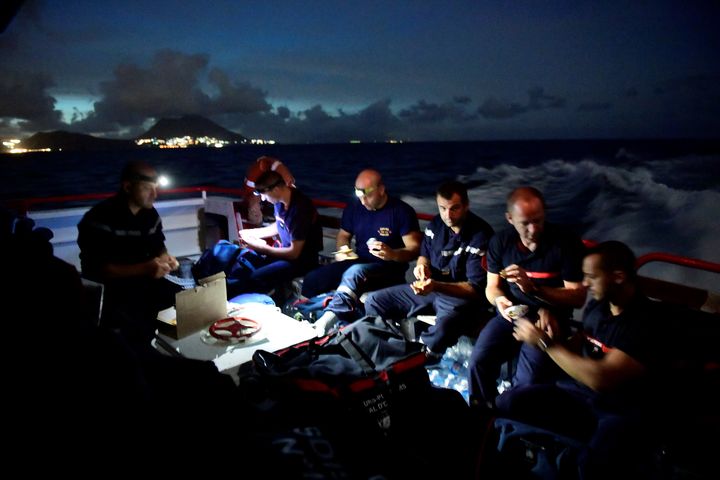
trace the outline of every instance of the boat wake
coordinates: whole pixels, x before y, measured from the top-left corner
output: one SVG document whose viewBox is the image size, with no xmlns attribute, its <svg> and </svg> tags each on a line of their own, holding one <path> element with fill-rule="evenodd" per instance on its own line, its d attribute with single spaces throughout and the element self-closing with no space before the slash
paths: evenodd
<svg viewBox="0 0 720 480">
<path fill-rule="evenodd" d="M 510 189 L 520 185 L 533 185 L 544 193 L 548 206 L 548 219 L 553 222 L 570 225 L 585 238 L 597 241 L 620 240 L 631 246 L 637 255 L 658 251 L 669 252 L 716 262 L 720 261 L 717 240 L 720 236 L 720 224 L 715 213 L 720 202 L 720 192 L 706 188 L 683 188 L 668 175 L 679 170 L 660 161 L 656 165 L 616 166 L 603 164 L 589 159 L 573 162 L 556 159 L 530 167 L 522 167 L 506 164 L 490 167 L 478 167 L 476 171 L 458 178 L 468 184 L 472 210 L 498 229 L 504 228 L 505 198 Z M 645 267 L 642 272 L 651 276 L 661 270 L 665 278 L 695 286 L 707 286 L 717 281 L 716 275 L 685 271 L 679 267 L 658 264 Z M 436 212 L 435 199 L 405 196 L 404 199 L 419 211 Z"/>
</svg>

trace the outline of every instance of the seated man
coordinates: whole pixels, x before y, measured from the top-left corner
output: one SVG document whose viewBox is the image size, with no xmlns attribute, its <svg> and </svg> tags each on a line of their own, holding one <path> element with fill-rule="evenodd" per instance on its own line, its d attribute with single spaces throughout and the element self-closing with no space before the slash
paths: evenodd
<svg viewBox="0 0 720 480">
<path fill-rule="evenodd" d="M 35 439 L 28 432 L 43 431 L 43 441 L 52 441 L 54 453 L 71 455 L 79 449 L 93 454 L 118 456 L 128 447 L 127 439 L 132 438 L 132 450 L 137 453 L 153 451 L 153 440 L 146 434 L 148 425 L 157 420 L 158 406 L 163 405 L 163 413 L 179 418 L 190 406 L 207 412 L 217 405 L 237 401 L 237 389 L 229 376 L 220 373 L 212 362 L 161 355 L 148 344 L 131 345 L 118 333 L 99 326 L 76 268 L 54 256 L 48 233 L 44 228 L 35 228 L 32 219 L 15 215 L 0 208 L 0 248 L 11 253 L 5 261 L 0 288 L 8 300 L 6 306 L 16 305 L 3 318 L 18 340 L 4 344 L 3 352 L 8 359 L 19 359 L 4 371 L 6 390 L 14 392 L 5 398 L 5 407 L 24 420 L 4 429 L 24 446 Z M 48 341 L 58 347 L 47 353 L 29 352 L 29 342 Z M 38 409 L 36 401 L 49 393 L 54 391 L 53 398 Z M 67 443 L 67 433 L 71 429 L 74 441 Z M 207 424 L 197 430 L 207 435 Z"/>
<path fill-rule="evenodd" d="M 118 193 L 94 206 L 83 217 L 78 225 L 78 240 L 83 277 L 105 284 L 103 307 L 103 325 L 117 329 L 131 341 L 143 343 L 149 342 L 154 335 L 157 312 L 174 304 L 179 287 L 163 278 L 165 274 L 178 268 L 178 260 L 166 251 L 161 219 L 153 204 L 157 197 L 158 175 L 154 168 L 144 162 L 134 160 L 125 166 L 121 175 L 121 187 Z"/>
<path fill-rule="evenodd" d="M 322 250 L 322 228 L 319 222 L 319 217 L 311 199 L 295 188 L 288 187 L 280 173 L 271 170 L 261 174 L 255 182 L 255 191 L 261 198 L 274 204 L 275 222 L 269 226 L 242 230 L 240 234 L 242 244 L 249 247 L 265 257 L 262 266 L 253 271 L 248 281 L 235 292 L 229 292 L 229 296 L 245 292 L 267 292 L 287 281 L 295 277 L 300 276 L 317 267 L 318 263 L 318 252 Z M 266 240 L 279 235 L 278 246 L 269 246 Z"/>
<path fill-rule="evenodd" d="M 370 293 L 365 303 L 366 314 L 397 320 L 435 310 L 436 324 L 421 336 L 421 341 L 427 345 L 429 361 L 439 361 L 446 349 L 455 344 L 461 335 L 480 325 L 480 310 L 489 307 L 482 296 L 487 276 L 481 264 L 494 231 L 488 223 L 469 210 L 469 201 L 466 186 L 456 180 L 443 183 L 437 190 L 436 197 L 439 213 L 426 228 L 420 255 L 413 273 L 417 280 L 409 285 L 398 285 Z"/>
<path fill-rule="evenodd" d="M 257 179 L 265 172 L 270 171 L 276 171 L 282 176 L 287 186 L 294 187 L 295 179 L 287 166 L 282 163 L 279 159 L 268 156 L 261 156 L 247 168 L 246 176 L 244 181 L 243 198 L 247 206 L 247 219 L 249 223 L 256 225 L 261 225 L 263 220 L 263 216 L 261 208 L 261 201 L 260 197 L 254 194 Z"/>
<path fill-rule="evenodd" d="M 304 279 L 302 293 L 307 298 L 332 290 L 336 291 L 323 314 L 315 324 L 319 337 L 334 329 L 339 320 L 350 321 L 359 319 L 360 297 L 365 292 L 397 284 L 403 283 L 409 262 L 418 256 L 420 238 L 419 225 L 415 210 L 403 201 L 388 195 L 379 171 L 368 169 L 360 172 L 355 181 L 355 193 L 358 199 L 345 208 L 336 240 L 336 262 L 322 267 L 308 274 Z M 357 253 L 351 251 L 350 245 L 354 235 Z"/>
<path fill-rule="evenodd" d="M 646 445 L 651 426 L 648 417 L 653 405 L 658 405 L 658 391 L 654 388 L 666 343 L 661 338 L 666 327 L 658 304 L 647 299 L 639 290 L 636 278 L 634 253 L 625 245 L 614 240 L 600 244 L 589 250 L 583 261 L 584 285 L 589 288 L 590 298 L 584 310 L 582 328 L 569 343 L 564 342 L 557 320 L 548 310 L 540 309 L 542 322 L 534 324 L 523 317 L 515 322 L 513 337 L 544 355 L 564 372 L 563 378 L 555 384 L 527 384 L 510 388 L 495 400 L 501 415 L 588 442 L 587 448 L 579 457 L 580 478 L 608 478 L 624 471 L 632 478 L 629 466 L 634 457 L 639 457 L 639 446 Z"/>
<path fill-rule="evenodd" d="M 489 245 L 487 259 L 488 266 L 486 296 L 489 302 L 497 307 L 498 314 L 490 320 L 480 333 L 474 347 L 469 366 L 470 372 L 469 387 L 472 404 L 493 408 L 493 402 L 497 394 L 497 381 L 503 363 L 513 359 L 517 354 L 519 345 L 513 338 L 513 322 L 507 311 L 509 306 L 524 305 L 529 308 L 529 318 L 535 318 L 539 307 L 551 308 L 558 317 L 564 332 L 568 332 L 572 309 L 582 307 L 586 293 L 581 283 L 582 277 L 581 264 L 584 247 L 580 238 L 571 232 L 545 222 L 545 204 L 542 194 L 533 187 L 520 187 L 508 194 L 506 219 L 511 226 L 495 235 Z M 551 380 L 557 369 L 536 349 L 522 346 L 513 384 L 531 383 Z"/>
</svg>

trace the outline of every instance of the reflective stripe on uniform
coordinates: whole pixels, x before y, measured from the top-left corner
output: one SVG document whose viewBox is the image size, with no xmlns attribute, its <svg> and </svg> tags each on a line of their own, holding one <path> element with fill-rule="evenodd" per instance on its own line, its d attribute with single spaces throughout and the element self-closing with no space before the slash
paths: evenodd
<svg viewBox="0 0 720 480">
<path fill-rule="evenodd" d="M 471 254 L 475 255 L 484 256 L 486 252 L 477 247 L 473 247 L 469 245 L 465 247 L 460 247 L 453 251 L 448 250 L 444 250 L 440 252 L 443 257 L 454 256 L 460 255 L 465 251 Z"/>
<path fill-rule="evenodd" d="M 94 222 L 90 222 L 89 225 L 96 229 L 104 231 L 120 237 L 131 236 L 138 237 L 143 235 L 143 232 L 139 230 L 126 230 L 114 229 L 108 225 L 100 223 Z M 152 228 L 148 230 L 147 235 L 152 235 L 158 231 L 161 221 L 162 220 L 158 217 L 155 224 Z"/>
<path fill-rule="evenodd" d="M 344 285 L 340 285 L 336 290 L 337 292 L 341 292 L 345 293 L 350 296 L 353 300 L 357 300 L 357 294 L 352 290 L 348 287 Z"/>
</svg>

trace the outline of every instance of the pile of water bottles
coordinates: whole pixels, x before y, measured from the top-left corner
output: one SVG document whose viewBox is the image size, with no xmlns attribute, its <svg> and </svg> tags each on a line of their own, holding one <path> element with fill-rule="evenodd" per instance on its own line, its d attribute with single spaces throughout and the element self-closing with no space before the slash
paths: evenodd
<svg viewBox="0 0 720 480">
<path fill-rule="evenodd" d="M 461 393 L 465 401 L 469 403 L 468 372 L 469 361 L 473 347 L 473 342 L 470 337 L 462 336 L 455 346 L 447 349 L 440 362 L 427 368 L 431 383 L 437 387 L 454 389 Z"/>
</svg>

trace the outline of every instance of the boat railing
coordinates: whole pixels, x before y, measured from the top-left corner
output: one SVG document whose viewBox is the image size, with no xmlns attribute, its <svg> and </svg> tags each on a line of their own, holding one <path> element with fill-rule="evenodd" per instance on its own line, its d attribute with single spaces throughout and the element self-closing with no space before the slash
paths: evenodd
<svg viewBox="0 0 720 480">
<path fill-rule="evenodd" d="M 697 310 L 702 310 L 714 313 L 720 313 L 720 294 L 710 290 L 668 281 L 648 276 L 639 275 L 640 282 L 644 293 L 652 298 L 675 304 L 684 305 Z M 720 264 L 690 257 L 661 252 L 650 252 L 639 256 L 636 260 L 636 270 L 641 273 L 642 268 L 654 263 L 663 263 L 696 270 L 702 270 L 720 275 Z M 585 239 L 583 241 L 587 248 L 598 244 L 594 241 Z"/>
<path fill-rule="evenodd" d="M 640 281 L 644 293 L 650 297 L 669 303 L 686 306 L 696 310 L 700 310 L 720 315 L 720 293 L 708 289 L 691 286 L 676 282 L 672 282 L 648 276 L 640 275 Z M 642 273 L 642 268 L 654 263 L 664 263 L 695 270 L 700 270 L 716 274 L 720 274 L 720 264 L 699 259 L 662 252 L 650 252 L 638 257 L 636 264 L 638 272 Z"/>
<path fill-rule="evenodd" d="M 104 199 L 110 197 L 116 193 L 112 192 L 103 192 L 101 193 L 93 193 L 43 197 L 32 197 L 20 199 L 14 199 L 4 202 L 7 206 L 20 214 L 24 215 L 33 210 L 36 206 L 43 205 L 57 205 L 80 204 Z M 226 194 L 240 196 L 244 193 L 242 189 L 210 186 L 192 186 L 186 187 L 165 188 L 161 190 L 163 195 L 196 194 L 200 194 L 202 198 L 206 197 L 208 193 L 221 194 Z"/>
<path fill-rule="evenodd" d="M 690 305 L 696 308 L 710 309 L 716 312 L 720 311 L 718 295 L 710 291 L 653 278 L 641 277 L 643 283 L 650 296 L 662 299 Z M 8 206 L 21 214 L 26 214 L 40 206 L 79 204 L 85 204 L 112 196 L 115 193 L 89 193 L 85 194 L 26 198 L 5 202 Z M 638 270 L 652 263 L 665 263 L 695 270 L 700 270 L 720 274 L 720 263 L 713 262 L 665 252 L 651 252 L 639 256 L 636 263 Z M 170 195 L 176 197 L 180 195 L 197 194 L 204 200 L 208 194 L 229 195 L 239 197 L 243 196 L 243 189 L 211 186 L 191 186 L 162 189 L 162 196 Z M 346 202 L 320 199 L 314 199 L 314 204 L 320 209 L 322 227 L 333 229 L 339 228 L 340 215 L 332 215 L 333 210 L 340 212 L 346 207 Z M 425 221 L 431 220 L 435 215 L 427 213 L 417 213 L 418 219 Z M 587 247 L 597 243 L 587 239 L 583 241 Z"/>
</svg>

